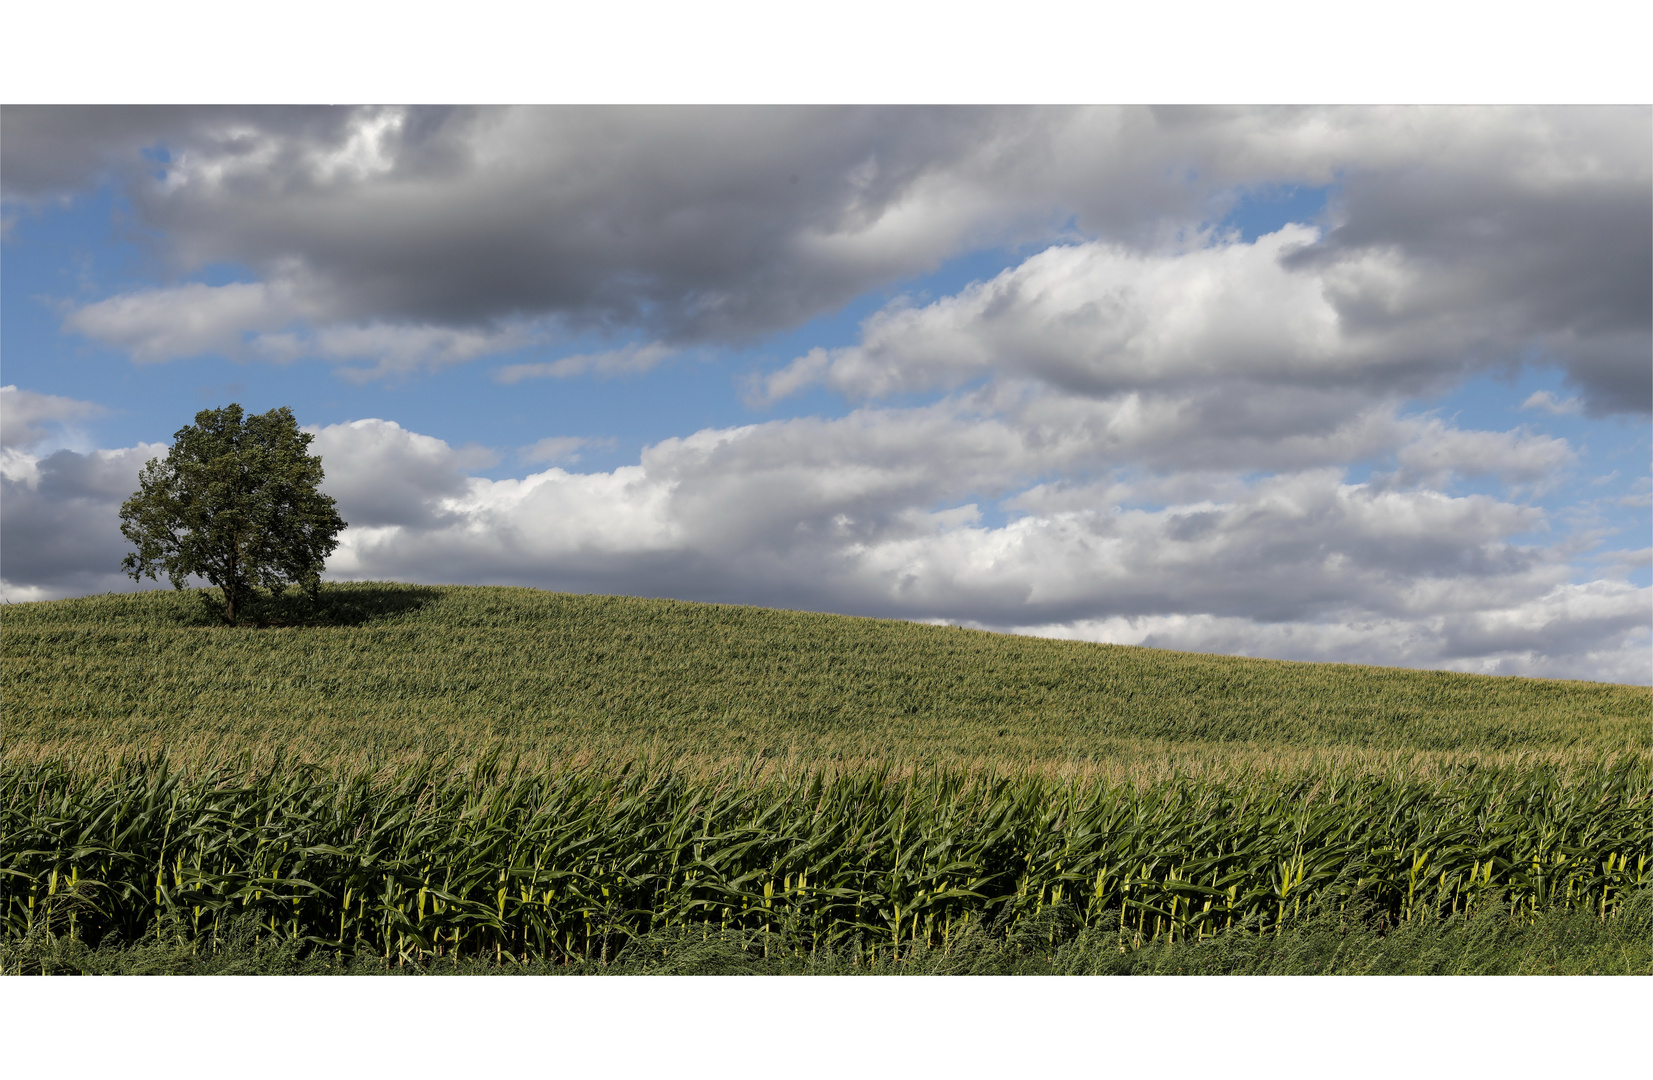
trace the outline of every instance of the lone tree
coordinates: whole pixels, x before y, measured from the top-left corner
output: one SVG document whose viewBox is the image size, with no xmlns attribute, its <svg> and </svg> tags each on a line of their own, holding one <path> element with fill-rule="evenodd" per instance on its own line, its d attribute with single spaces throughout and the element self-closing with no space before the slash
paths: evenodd
<svg viewBox="0 0 1653 1080">
<path fill-rule="evenodd" d="M 176 589 L 183 589 L 188 576 L 199 575 L 223 591 L 223 620 L 231 625 L 256 584 L 279 594 L 288 583 L 301 586 L 315 599 L 319 593 L 321 569 L 346 524 L 337 514 L 335 500 L 317 490 L 324 476 L 321 459 L 306 452 L 314 436 L 300 431 L 291 410 L 284 407 L 248 417 L 237 403 L 225 408 L 198 412 L 194 423 L 178 431 L 168 455 L 148 461 L 140 477 L 140 490 L 121 506 L 122 532 L 138 549 L 123 560 L 122 567 L 135 581 L 165 574 Z"/>
</svg>

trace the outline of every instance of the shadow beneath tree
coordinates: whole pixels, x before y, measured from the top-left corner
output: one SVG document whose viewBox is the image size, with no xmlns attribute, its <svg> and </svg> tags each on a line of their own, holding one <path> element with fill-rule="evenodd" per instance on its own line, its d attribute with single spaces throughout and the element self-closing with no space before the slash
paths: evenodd
<svg viewBox="0 0 1653 1080">
<path fill-rule="evenodd" d="M 330 627 L 355 626 L 392 619 L 418 610 L 440 598 L 444 591 L 435 587 L 389 582 L 323 583 L 318 596 L 312 597 L 301 589 L 289 588 L 276 595 L 266 589 L 257 589 L 238 613 L 237 626 L 244 628 Z M 208 588 L 197 591 L 202 603 L 189 623 L 199 625 L 223 625 L 223 601 L 220 589 Z"/>
</svg>

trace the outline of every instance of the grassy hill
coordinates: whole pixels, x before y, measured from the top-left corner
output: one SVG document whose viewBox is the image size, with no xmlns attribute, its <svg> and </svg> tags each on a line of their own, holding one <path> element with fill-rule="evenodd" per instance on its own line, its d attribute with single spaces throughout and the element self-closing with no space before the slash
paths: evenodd
<svg viewBox="0 0 1653 1080">
<path fill-rule="evenodd" d="M 0 617 L 0 700 L 5 711 L 0 763 L 64 758 L 88 763 L 160 748 L 182 763 L 250 752 L 346 765 L 468 754 L 496 746 L 528 763 L 649 758 L 710 770 L 761 758 L 780 770 L 868 762 L 1112 773 L 1352 762 L 1533 759 L 1579 761 L 1653 749 L 1653 691 L 1646 687 L 1238 658 L 1032 638 L 886 620 L 623 597 L 566 595 L 519 588 L 353 584 L 328 586 L 322 615 L 270 605 L 264 627 L 217 627 L 197 595 L 154 592 L 6 606 Z"/>
<path fill-rule="evenodd" d="M 268 948 L 322 970 L 447 970 L 462 961 L 493 971 L 546 963 L 564 970 L 722 970 L 777 958 L 823 970 L 1253 970 L 1645 972 L 1653 823 L 1653 691 L 1640 687 L 1254 660 L 1037 639 L 842 616 L 512 589 L 359 584 L 328 587 L 321 610 L 266 601 L 261 626 L 221 627 L 196 595 L 156 592 L 8 606 L 0 615 L 0 971 L 262 970 Z"/>
</svg>

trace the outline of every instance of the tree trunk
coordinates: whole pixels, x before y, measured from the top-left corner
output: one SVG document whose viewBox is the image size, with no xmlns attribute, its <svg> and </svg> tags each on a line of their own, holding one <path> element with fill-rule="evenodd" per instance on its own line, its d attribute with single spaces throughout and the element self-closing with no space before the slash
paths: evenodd
<svg viewBox="0 0 1653 1080">
<path fill-rule="evenodd" d="M 232 627 L 236 624 L 235 601 L 236 603 L 238 561 L 236 557 L 238 550 L 234 545 L 238 542 L 238 538 L 232 538 L 232 545 L 229 561 L 229 570 L 222 588 L 226 603 L 225 612 L 225 622 Z"/>
</svg>

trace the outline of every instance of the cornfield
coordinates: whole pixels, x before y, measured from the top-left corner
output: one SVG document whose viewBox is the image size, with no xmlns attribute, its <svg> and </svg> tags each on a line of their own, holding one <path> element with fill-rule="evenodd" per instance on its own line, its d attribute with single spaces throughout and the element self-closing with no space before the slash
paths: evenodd
<svg viewBox="0 0 1653 1080">
<path fill-rule="evenodd" d="M 1372 904 L 1393 924 L 1497 907 L 1517 919 L 1570 910 L 1610 919 L 1623 898 L 1653 883 L 1653 769 L 1639 757 L 1585 767 L 1461 768 L 1431 779 L 1363 772 L 1183 778 L 1141 786 L 940 771 L 899 777 L 877 770 L 786 777 L 692 776 L 664 768 L 578 768 L 528 773 L 492 756 L 459 772 L 434 763 L 349 774 L 282 764 L 260 770 L 183 771 L 151 758 L 93 778 L 56 764 L 15 767 L 0 773 L 0 911 L 8 939 L 46 931 L 92 942 L 213 934 L 235 919 L 257 918 L 270 936 L 394 964 L 438 956 L 605 959 L 633 939 L 665 930 L 709 934 L 748 929 L 795 955 L 862 944 L 891 952 L 938 947 L 970 926 L 1005 933 L 1057 910 L 1075 927 L 1109 928 L 1123 943 L 1194 941 L 1239 926 L 1274 934 L 1312 906 Z"/>
<path fill-rule="evenodd" d="M 1653 884 L 1653 693 L 1642 687 L 1206 656 L 809 613 L 506 589 L 366 584 L 328 586 L 319 610 L 261 600 L 258 627 L 224 628 L 189 594 L 147 593 L 6 606 L 0 623 L 0 942 L 185 943 L 233 937 L 255 921 L 264 940 L 388 966 L 514 958 L 576 967 L 665 936 L 746 937 L 790 957 L 915 956 L 959 942 L 1111 934 L 1121 949 L 1285 934 L 1310 912 L 1351 912 L 1397 929 L 1469 912 L 1514 926 L 1578 917 L 1613 925 Z"/>
<path fill-rule="evenodd" d="M 921 767 L 1003 772 L 1028 768 L 1112 780 L 1193 772 L 1227 773 L 1236 763 L 1263 768 L 1367 763 L 1545 760 L 1566 764 L 1653 751 L 1653 691 L 1646 687 L 1252 659 L 1032 638 L 883 620 L 625 597 L 573 596 L 525 589 L 358 584 L 327 586 L 323 616 L 272 610 L 263 628 L 213 626 L 216 615 L 192 595 L 158 592 L 12 605 L 0 612 L 0 765 L 74 761 L 86 771 L 106 771 L 123 757 L 163 752 L 180 766 L 203 767 L 251 752 L 347 771 L 386 761 L 411 763 L 498 745 L 532 771 L 571 761 L 659 757 L 714 774 L 759 758 L 790 770 L 896 760 Z"/>
</svg>

